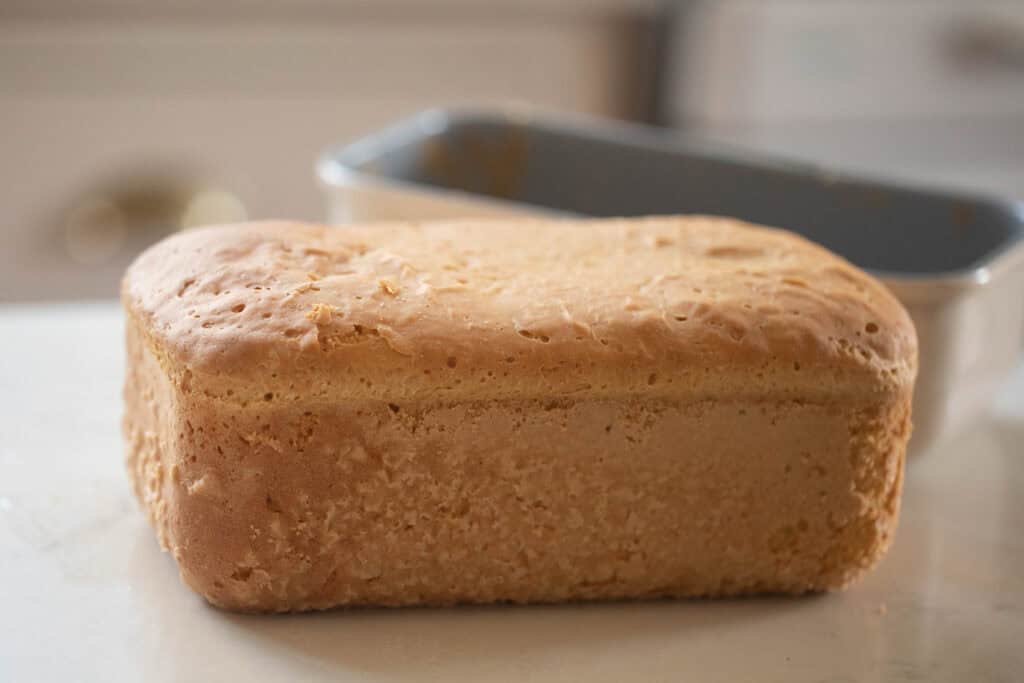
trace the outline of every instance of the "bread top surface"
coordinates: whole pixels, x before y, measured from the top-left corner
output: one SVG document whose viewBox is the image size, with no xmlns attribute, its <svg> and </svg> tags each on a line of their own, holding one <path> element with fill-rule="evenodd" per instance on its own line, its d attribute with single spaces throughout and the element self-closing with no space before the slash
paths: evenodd
<svg viewBox="0 0 1024 683">
<path fill-rule="evenodd" d="M 261 396 L 296 399 L 531 396 L 635 392 L 759 393 L 910 390 L 916 371 L 916 335 L 906 311 L 880 283 L 832 253 L 788 232 L 711 217 L 654 217 L 641 219 L 468 221 L 330 227 L 280 221 L 210 227 L 177 234 L 148 249 L 130 266 L 122 285 L 122 300 L 133 324 L 138 325 L 169 372 L 200 383 L 206 393 L 245 402 Z"/>
</svg>

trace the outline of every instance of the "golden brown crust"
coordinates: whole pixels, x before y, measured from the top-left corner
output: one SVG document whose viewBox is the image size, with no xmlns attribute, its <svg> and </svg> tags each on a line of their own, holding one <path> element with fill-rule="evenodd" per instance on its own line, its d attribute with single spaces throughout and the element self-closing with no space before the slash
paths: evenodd
<svg viewBox="0 0 1024 683">
<path fill-rule="evenodd" d="M 839 381 L 849 390 L 901 389 L 914 381 L 917 342 L 907 313 L 881 284 L 834 255 L 792 234 L 718 218 L 667 217 L 623 220 L 387 224 L 341 228 L 283 223 L 260 223 L 218 227 L 182 233 L 150 249 L 127 271 L 123 299 L 171 366 L 188 369 L 209 392 L 251 401 L 250 384 L 283 398 L 417 396 L 461 398 L 559 393 L 686 392 L 817 390 Z"/>
<path fill-rule="evenodd" d="M 125 429 L 129 469 L 136 493 L 187 583 L 215 604 L 233 609 L 283 611 L 357 604 L 431 604 L 818 591 L 845 586 L 878 560 L 892 539 L 897 518 L 916 354 L 913 329 L 899 304 L 868 276 L 812 245 L 783 233 L 716 219 L 662 218 L 611 222 L 401 225 L 334 229 L 274 223 L 218 228 L 176 236 L 139 258 L 124 281 L 128 334 Z"/>
</svg>

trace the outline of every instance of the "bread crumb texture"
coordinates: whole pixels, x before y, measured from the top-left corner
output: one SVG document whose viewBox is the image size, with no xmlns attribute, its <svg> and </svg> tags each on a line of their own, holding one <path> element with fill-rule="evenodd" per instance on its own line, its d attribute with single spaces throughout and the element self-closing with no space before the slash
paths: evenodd
<svg viewBox="0 0 1024 683">
<path fill-rule="evenodd" d="M 237 610 L 284 611 L 350 606 L 798 593 L 844 587 L 874 564 L 891 542 L 897 517 L 916 359 L 916 337 L 905 311 L 879 283 L 830 253 L 786 232 L 702 216 L 622 220 L 391 224 L 338 228 L 282 223 L 225 226 L 181 233 L 149 249 L 128 270 L 121 293 L 127 314 L 126 451 L 133 488 L 186 583 L 216 605 Z"/>
</svg>

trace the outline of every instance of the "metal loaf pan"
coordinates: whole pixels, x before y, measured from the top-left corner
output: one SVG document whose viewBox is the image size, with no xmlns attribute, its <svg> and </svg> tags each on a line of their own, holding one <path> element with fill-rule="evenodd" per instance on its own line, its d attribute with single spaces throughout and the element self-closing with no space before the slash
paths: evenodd
<svg viewBox="0 0 1024 683">
<path fill-rule="evenodd" d="M 921 356 L 915 399 L 912 452 L 920 453 L 981 418 L 996 387 L 1017 361 L 1024 334 L 1024 203 L 912 188 L 849 177 L 813 166 L 776 160 L 643 127 L 592 121 L 565 121 L 496 112 L 455 112 L 431 110 L 354 143 L 328 150 L 318 162 L 318 176 L 326 192 L 331 222 L 548 214 L 610 216 L 691 213 L 723 215 L 790 229 L 826 246 L 879 277 L 908 307 L 919 333 Z"/>
</svg>

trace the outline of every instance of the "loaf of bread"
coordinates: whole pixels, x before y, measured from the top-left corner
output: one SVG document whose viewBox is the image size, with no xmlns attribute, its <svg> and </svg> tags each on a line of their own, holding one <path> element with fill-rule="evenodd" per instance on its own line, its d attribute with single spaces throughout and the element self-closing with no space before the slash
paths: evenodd
<svg viewBox="0 0 1024 683">
<path fill-rule="evenodd" d="M 146 251 L 127 271 L 122 292 L 127 321 L 126 438 L 128 471 L 162 546 L 173 554 L 184 582 L 215 605 L 235 610 L 292 611 L 338 606 L 518 602 L 821 591 L 846 586 L 878 561 L 892 540 L 898 511 L 916 360 L 916 334 L 904 309 L 878 282 L 826 250 L 785 232 L 706 216 L 622 220 L 462 222 L 337 227 L 262 222 L 179 233 Z"/>
</svg>

